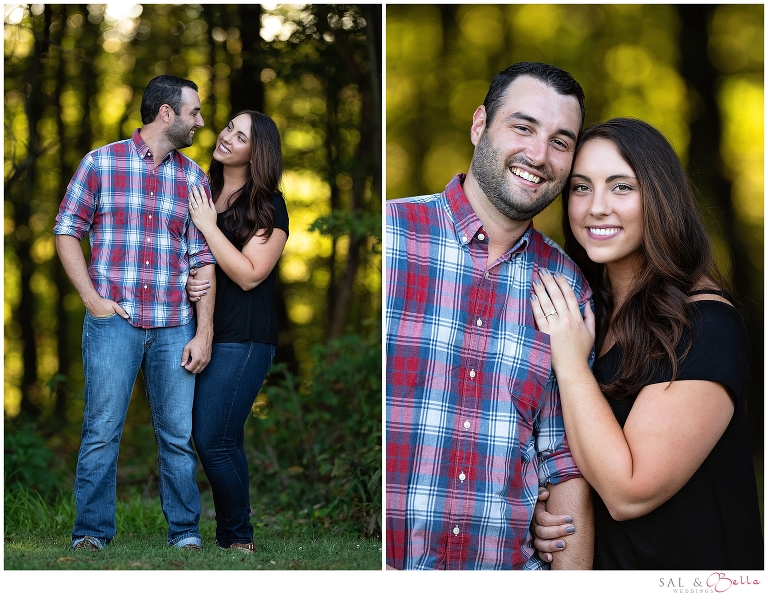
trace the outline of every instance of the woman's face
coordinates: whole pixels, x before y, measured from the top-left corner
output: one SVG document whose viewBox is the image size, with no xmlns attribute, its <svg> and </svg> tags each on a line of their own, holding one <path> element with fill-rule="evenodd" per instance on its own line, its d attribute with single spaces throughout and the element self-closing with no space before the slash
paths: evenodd
<svg viewBox="0 0 768 600">
<path fill-rule="evenodd" d="M 642 201 L 637 180 L 634 171 L 621 156 L 613 141 L 597 138 L 585 143 L 576 156 L 569 182 L 570 194 L 568 212 L 570 225 L 576 239 L 586 251 L 592 261 L 614 267 L 627 266 L 632 268 L 640 254 L 642 239 Z"/>
<path fill-rule="evenodd" d="M 250 161 L 251 143 L 250 135 L 251 129 L 251 119 L 249 115 L 245 114 L 241 114 L 231 120 L 221 132 L 218 137 L 216 146 L 213 152 L 213 158 L 225 165 L 230 166 L 240 166 L 245 165 Z"/>
</svg>

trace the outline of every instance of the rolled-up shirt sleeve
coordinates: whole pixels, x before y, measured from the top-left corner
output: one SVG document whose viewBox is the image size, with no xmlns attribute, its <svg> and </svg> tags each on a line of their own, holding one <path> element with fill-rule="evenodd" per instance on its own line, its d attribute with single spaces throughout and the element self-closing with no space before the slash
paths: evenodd
<svg viewBox="0 0 768 600">
<path fill-rule="evenodd" d="M 67 188 L 65 195 L 61 203 L 54 228 L 54 235 L 68 235 L 82 240 L 91 227 L 98 205 L 100 190 L 100 181 L 93 156 L 89 153 L 81 161 Z"/>
<path fill-rule="evenodd" d="M 540 485 L 557 484 L 576 477 L 582 476 L 572 456 L 566 439 L 558 388 L 556 381 L 553 375 L 548 381 L 542 397 L 541 409 L 536 425 L 538 429 L 536 437 L 536 450 L 539 458 L 538 475 Z"/>
</svg>

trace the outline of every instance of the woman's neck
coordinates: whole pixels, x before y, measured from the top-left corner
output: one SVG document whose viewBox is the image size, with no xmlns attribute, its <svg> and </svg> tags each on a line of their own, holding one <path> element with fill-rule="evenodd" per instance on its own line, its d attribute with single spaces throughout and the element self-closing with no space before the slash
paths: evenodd
<svg viewBox="0 0 768 600">
<path fill-rule="evenodd" d="M 610 293 L 612 305 L 612 312 L 604 325 L 606 329 L 599 348 L 596 348 L 597 356 L 601 357 L 609 351 L 616 341 L 613 325 L 614 319 L 620 308 L 627 298 L 635 278 L 634 271 L 623 266 L 619 267 L 611 265 L 606 265 L 608 279 L 610 283 Z"/>
<path fill-rule="evenodd" d="M 223 171 L 223 187 L 229 189 L 238 189 L 244 186 L 246 179 L 247 170 L 246 166 L 242 166 L 234 167 L 224 166 Z"/>
<path fill-rule="evenodd" d="M 226 209 L 229 205 L 233 193 L 244 187 L 247 174 L 245 166 L 235 167 L 224 166 L 222 172 L 223 183 L 222 188 L 217 198 L 214 198 L 214 203 L 219 204 L 219 202 L 225 203 L 222 209 Z"/>
<path fill-rule="evenodd" d="M 619 264 L 607 264 L 606 268 L 611 287 L 611 294 L 613 302 L 613 317 L 625 301 L 636 279 L 639 266 L 636 259 L 632 261 L 624 261 Z"/>
</svg>

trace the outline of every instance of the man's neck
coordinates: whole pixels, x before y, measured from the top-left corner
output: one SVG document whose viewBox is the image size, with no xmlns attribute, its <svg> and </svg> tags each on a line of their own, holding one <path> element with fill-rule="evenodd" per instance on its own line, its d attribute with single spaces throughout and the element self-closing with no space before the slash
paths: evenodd
<svg viewBox="0 0 768 600">
<path fill-rule="evenodd" d="M 175 148 L 171 142 L 167 138 L 164 131 L 154 123 L 142 125 L 140 133 L 142 139 L 149 148 L 153 158 L 155 167 L 158 166 L 165 156 Z"/>
<path fill-rule="evenodd" d="M 463 190 L 474 211 L 482 223 L 485 231 L 488 236 L 489 253 L 487 266 L 491 266 L 496 260 L 510 249 L 518 242 L 529 226 L 531 220 L 521 221 L 515 221 L 508 218 L 495 208 L 480 187 L 477 181 L 469 170 L 463 185 Z"/>
</svg>

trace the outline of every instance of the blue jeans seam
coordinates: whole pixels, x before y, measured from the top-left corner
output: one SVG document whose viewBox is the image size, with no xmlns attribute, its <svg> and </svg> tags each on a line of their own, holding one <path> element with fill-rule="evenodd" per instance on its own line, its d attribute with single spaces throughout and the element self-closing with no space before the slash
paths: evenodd
<svg viewBox="0 0 768 600">
<path fill-rule="evenodd" d="M 164 462 L 162 456 L 161 445 L 158 432 L 156 412 L 155 411 L 153 395 L 151 391 L 151 386 L 145 384 L 145 389 L 149 405 L 153 432 L 158 450 L 158 487 L 160 498 L 161 506 L 164 506 L 165 498 L 165 479 L 163 476 L 163 470 Z"/>
<path fill-rule="evenodd" d="M 246 366 L 251 357 L 253 346 L 253 342 L 249 342 L 248 354 L 243 362 L 242 366 L 238 375 L 237 384 L 234 389 L 230 401 L 226 426 L 224 430 L 225 431 L 229 429 L 229 422 L 232 417 L 234 401 L 237 396 L 238 389 L 241 384 L 244 372 L 245 372 Z M 232 467 L 234 472 L 238 475 L 238 480 L 241 490 L 245 495 L 246 501 L 249 505 L 249 492 L 248 485 L 244 485 L 239 476 L 232 462 L 231 455 L 227 454 L 227 459 Z"/>
</svg>

